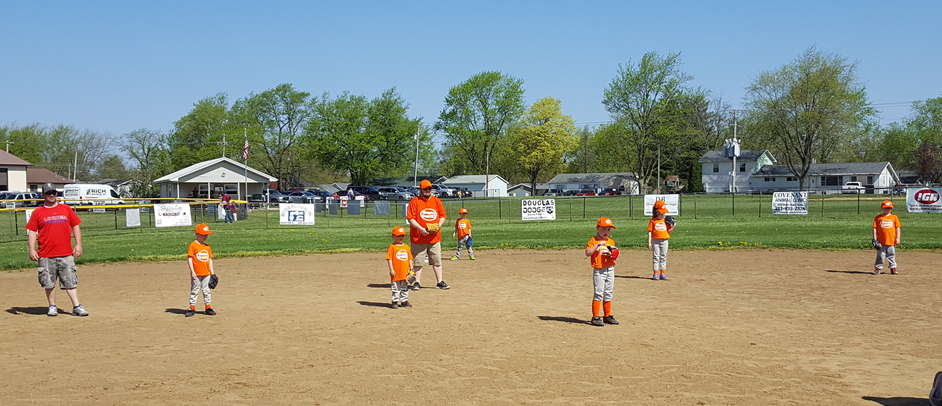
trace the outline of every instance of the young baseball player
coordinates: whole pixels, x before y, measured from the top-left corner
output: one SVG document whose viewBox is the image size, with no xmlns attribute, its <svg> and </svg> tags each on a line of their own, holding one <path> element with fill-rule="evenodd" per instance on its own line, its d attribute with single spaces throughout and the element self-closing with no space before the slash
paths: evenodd
<svg viewBox="0 0 942 406">
<path fill-rule="evenodd" d="M 196 240 L 191 243 L 188 248 L 188 266 L 190 271 L 191 287 L 191 291 L 189 301 L 189 308 L 184 315 L 189 318 L 195 314 L 195 308 L 199 291 L 202 289 L 203 299 L 205 306 L 205 315 L 217 315 L 211 306 L 211 291 L 209 285 L 210 277 L 215 274 L 212 258 L 213 256 L 211 248 L 206 242 L 209 234 L 213 234 L 207 225 L 201 223 L 196 228 L 195 232 L 196 236 Z"/>
<path fill-rule="evenodd" d="M 412 262 L 413 258 L 410 247 L 404 244 L 405 230 L 403 226 L 396 226 L 392 231 L 393 243 L 388 247 L 386 256 L 389 273 L 391 280 L 392 302 L 391 307 L 396 310 L 399 307 L 412 307 L 408 300 L 409 288 L 407 280 L 409 274 L 413 271 Z"/>
<path fill-rule="evenodd" d="M 900 222 L 897 216 L 892 214 L 893 204 L 891 200 L 884 200 L 881 205 L 882 213 L 876 216 L 873 223 L 873 244 L 877 251 L 875 266 L 873 272 L 874 276 L 880 274 L 884 264 L 884 260 L 889 262 L 891 275 L 898 275 L 895 251 L 895 246 L 899 245 L 901 236 L 900 231 Z"/>
<path fill-rule="evenodd" d="M 466 208 L 461 208 L 459 211 L 460 218 L 455 222 L 455 230 L 453 234 L 453 238 L 458 237 L 458 245 L 456 255 L 451 259 L 452 261 L 459 260 L 463 246 L 467 247 L 469 257 L 472 261 L 475 259 L 471 245 L 471 226 L 470 221 L 467 217 L 468 212 Z"/>
<path fill-rule="evenodd" d="M 612 229 L 616 229 L 611 219 L 602 216 L 597 223 L 597 235 L 589 240 L 584 254 L 590 258 L 590 263 L 593 269 L 594 294 L 592 304 L 593 317 L 590 325 L 597 326 L 608 324 L 616 325 L 620 323 L 611 315 L 611 304 L 614 281 L 614 266 L 619 252 L 610 236 Z M 600 307 L 604 312 L 604 318 L 600 317 Z"/>
<path fill-rule="evenodd" d="M 669 219 L 664 216 L 668 212 L 665 201 L 656 201 L 652 210 L 652 218 L 649 222 L 648 229 L 648 248 L 652 250 L 653 256 L 653 280 L 668 280 L 665 274 L 667 261 L 666 256 L 667 255 L 670 235 L 676 225 L 671 218 Z"/>
</svg>

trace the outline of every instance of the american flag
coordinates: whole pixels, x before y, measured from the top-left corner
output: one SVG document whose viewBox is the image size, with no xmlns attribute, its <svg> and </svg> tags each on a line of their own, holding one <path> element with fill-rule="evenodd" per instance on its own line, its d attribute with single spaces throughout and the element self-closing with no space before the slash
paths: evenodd
<svg viewBox="0 0 942 406">
<path fill-rule="evenodd" d="M 247 138 L 247 136 L 246 134 L 245 140 L 243 154 L 243 159 L 247 161 L 249 145 Z"/>
</svg>

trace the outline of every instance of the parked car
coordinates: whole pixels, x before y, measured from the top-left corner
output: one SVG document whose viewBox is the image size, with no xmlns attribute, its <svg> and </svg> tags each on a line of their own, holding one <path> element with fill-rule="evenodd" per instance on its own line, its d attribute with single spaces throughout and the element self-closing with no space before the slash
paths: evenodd
<svg viewBox="0 0 942 406">
<path fill-rule="evenodd" d="M 355 192 L 361 195 L 365 196 L 365 200 L 380 200 L 380 192 L 375 187 L 369 186 L 350 186 L 353 190 Z"/>
<path fill-rule="evenodd" d="M 275 189 L 263 189 L 263 193 L 266 197 L 266 200 L 270 203 L 274 204 L 283 203 L 290 203 L 291 201 L 290 196 L 286 195 Z"/>
<path fill-rule="evenodd" d="M 380 194 L 380 199 L 391 200 L 411 200 L 414 195 L 403 188 L 397 187 L 379 187 L 378 190 Z"/>
<path fill-rule="evenodd" d="M 602 196 L 614 196 L 621 195 L 621 192 L 616 189 L 612 188 L 605 188 L 597 195 Z"/>
<path fill-rule="evenodd" d="M 314 203 L 317 197 L 313 193 L 305 191 L 296 191 L 288 194 L 289 198 L 292 203 Z"/>
<path fill-rule="evenodd" d="M 308 192 L 313 195 L 313 198 L 315 202 L 322 202 L 326 201 L 327 198 L 331 198 L 333 197 L 333 193 L 321 190 L 309 190 Z"/>
<path fill-rule="evenodd" d="M 0 200 L 2 200 L 0 207 L 7 208 L 32 207 L 36 207 L 42 204 L 42 195 L 36 192 L 7 192 L 0 195 Z M 41 199 L 39 200 L 33 200 L 31 199 Z"/>
<path fill-rule="evenodd" d="M 408 185 L 406 186 L 397 186 L 405 190 L 410 193 L 414 196 L 418 196 L 420 192 L 418 188 L 414 186 Z"/>
<path fill-rule="evenodd" d="M 432 184 L 433 190 L 433 194 L 440 198 L 457 198 L 458 195 L 456 190 L 447 186 L 443 184 Z"/>
<path fill-rule="evenodd" d="M 580 190 L 566 190 L 563 195 L 564 196 L 572 196 L 576 195 L 579 191 Z"/>
<path fill-rule="evenodd" d="M 582 189 L 575 194 L 575 196 L 597 196 L 595 190 L 589 189 Z"/>
<path fill-rule="evenodd" d="M 848 181 L 841 188 L 841 193 L 857 194 L 862 193 L 865 189 L 861 182 Z"/>
</svg>

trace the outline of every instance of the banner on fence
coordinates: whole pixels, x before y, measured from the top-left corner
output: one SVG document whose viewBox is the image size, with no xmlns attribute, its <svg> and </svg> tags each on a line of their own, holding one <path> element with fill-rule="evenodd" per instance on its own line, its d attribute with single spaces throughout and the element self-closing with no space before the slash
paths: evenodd
<svg viewBox="0 0 942 406">
<path fill-rule="evenodd" d="M 773 214 L 787 214 L 808 215 L 808 191 L 802 191 L 800 192 L 774 192 L 772 199 L 772 210 Z"/>
<path fill-rule="evenodd" d="M 178 203 L 176 204 L 154 204 L 154 209 L 155 227 L 191 226 L 192 222 L 190 212 L 190 205 L 183 203 Z"/>
<path fill-rule="evenodd" d="M 140 209 L 126 209 L 126 227 L 137 227 L 141 226 Z"/>
<path fill-rule="evenodd" d="M 315 204 L 294 204 L 286 203 L 279 205 L 280 216 L 280 225 L 315 225 Z"/>
<path fill-rule="evenodd" d="M 92 211 L 94 213 L 106 213 L 106 209 L 102 208 L 93 208 Z"/>
<path fill-rule="evenodd" d="M 654 203 L 657 201 L 664 201 L 669 212 L 665 215 L 680 216 L 679 198 L 679 194 L 665 194 L 663 195 L 644 195 L 644 215 L 651 216 Z"/>
<path fill-rule="evenodd" d="M 524 199 L 521 204 L 522 212 L 522 220 L 526 221 L 531 220 L 556 220 L 556 210 L 555 199 Z"/>
<path fill-rule="evenodd" d="M 27 210 L 25 210 L 25 219 L 27 221 L 23 224 L 28 224 L 29 222 L 29 220 L 33 212 L 32 208 Z"/>
<path fill-rule="evenodd" d="M 939 199 L 942 194 L 942 187 L 923 187 L 921 188 L 907 188 L 907 195 L 906 202 L 908 212 L 921 213 L 938 213 L 942 212 L 942 200 Z"/>
</svg>

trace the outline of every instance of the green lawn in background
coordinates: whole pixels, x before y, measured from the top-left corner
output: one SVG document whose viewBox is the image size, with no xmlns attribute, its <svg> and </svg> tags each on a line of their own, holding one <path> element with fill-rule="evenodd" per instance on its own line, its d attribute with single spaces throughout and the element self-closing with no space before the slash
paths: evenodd
<svg viewBox="0 0 942 406">
<path fill-rule="evenodd" d="M 671 242 L 671 249 L 783 248 L 788 249 L 869 249 L 873 218 L 878 212 L 882 196 L 829 196 L 812 196 L 808 215 L 773 215 L 769 206 L 772 196 L 738 195 L 734 203 L 729 195 L 682 195 L 681 214 Z M 456 248 L 451 232 L 459 208 L 466 207 L 470 212 L 476 250 L 525 248 L 530 249 L 552 249 L 583 248 L 595 231 L 595 221 L 602 216 L 612 217 L 617 227 L 611 236 L 621 248 L 646 249 L 648 217 L 642 214 L 642 197 L 635 197 L 557 198 L 557 221 L 524 222 L 520 220 L 520 199 L 445 201 L 449 218 L 443 231 L 443 250 L 448 252 Z M 233 224 L 223 224 L 194 206 L 193 223 L 207 222 L 215 233 L 207 240 L 217 257 L 280 255 L 321 252 L 384 251 L 391 241 L 390 234 L 393 225 L 406 225 L 397 206 L 389 216 L 374 216 L 370 206 L 359 216 L 318 214 L 316 226 L 293 227 L 277 225 L 277 210 L 254 210 L 248 217 Z M 184 261 L 187 246 L 194 238 L 193 227 L 153 229 L 151 220 L 145 216 L 143 228 L 126 228 L 124 222 L 124 212 L 81 213 L 85 255 L 79 259 L 79 263 L 168 260 Z M 910 213 L 895 211 L 901 218 L 903 239 L 900 250 L 937 250 L 942 248 L 942 215 Z M 22 219 L 9 220 L 6 212 L 0 214 L 0 269 L 22 269 L 36 266 L 28 257 Z M 903 208 L 904 200 L 896 196 L 896 204 Z"/>
</svg>

